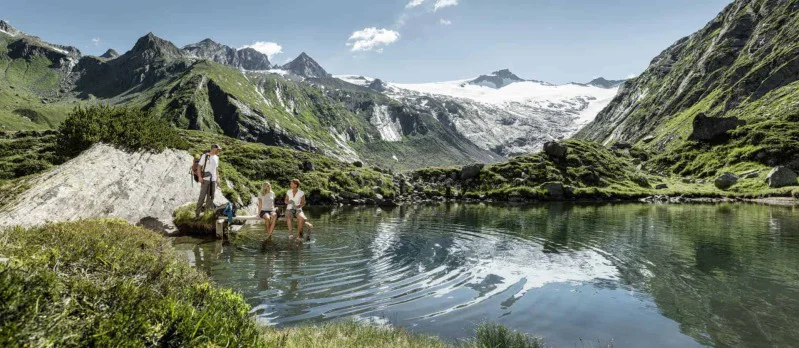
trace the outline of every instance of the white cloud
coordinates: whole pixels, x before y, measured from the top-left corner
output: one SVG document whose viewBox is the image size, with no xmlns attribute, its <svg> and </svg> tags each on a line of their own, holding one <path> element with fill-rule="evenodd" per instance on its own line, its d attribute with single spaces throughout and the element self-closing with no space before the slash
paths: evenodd
<svg viewBox="0 0 799 348">
<path fill-rule="evenodd" d="M 101 40 L 99 39 L 101 38 L 92 38 L 91 40 L 94 46 L 97 47 L 99 46 Z"/>
<path fill-rule="evenodd" d="M 259 41 L 250 45 L 246 45 L 239 48 L 239 49 L 248 48 L 252 48 L 259 52 L 264 54 L 268 56 L 269 60 L 271 61 L 275 55 L 282 53 L 282 46 L 273 42 Z"/>
<path fill-rule="evenodd" d="M 436 0 L 435 4 L 434 5 L 434 11 L 436 11 L 441 8 L 458 5 L 458 0 Z"/>
<path fill-rule="evenodd" d="M 440 19 L 439 23 L 446 26 L 453 24 L 451 23 L 453 22 L 447 19 L 442 19 L 444 18 Z"/>
<path fill-rule="evenodd" d="M 424 0 L 411 0 L 406 6 L 406 8 L 413 8 L 418 6 L 424 3 L 426 1 Z"/>
<path fill-rule="evenodd" d="M 398 40 L 400 35 L 399 33 L 393 30 L 385 29 L 378 29 L 374 27 L 369 27 L 352 33 L 347 42 L 346 45 L 351 47 L 351 51 L 370 51 L 375 50 L 379 53 L 382 52 L 382 48 L 378 46 L 386 46 Z"/>
<path fill-rule="evenodd" d="M 637 75 L 635 74 L 630 74 L 628 75 L 627 75 L 626 79 L 631 79 L 637 77 Z"/>
</svg>

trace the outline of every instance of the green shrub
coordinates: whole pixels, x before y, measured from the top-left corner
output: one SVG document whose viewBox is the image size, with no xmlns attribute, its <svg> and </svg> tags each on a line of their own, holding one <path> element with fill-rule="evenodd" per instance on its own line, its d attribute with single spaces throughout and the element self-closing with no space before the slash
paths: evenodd
<svg viewBox="0 0 799 348">
<path fill-rule="evenodd" d="M 50 163 L 44 160 L 38 159 L 29 159 L 31 160 L 26 160 L 18 164 L 14 167 L 14 177 L 20 177 L 29 175 L 45 171 L 53 166 Z"/>
<path fill-rule="evenodd" d="M 186 148 L 185 144 L 181 141 L 176 130 L 165 121 L 152 114 L 137 109 L 105 106 L 94 106 L 92 107 L 77 107 L 66 119 L 59 128 L 59 151 L 66 156 L 74 156 L 87 149 L 92 145 L 99 142 L 107 143 L 119 148 L 132 151 L 139 150 L 162 151 L 168 147 L 175 148 Z"/>
<path fill-rule="evenodd" d="M 0 346 L 241 346 L 256 347 L 265 346 L 261 330 L 248 314 L 250 308 L 241 296 L 229 290 L 215 288 L 207 278 L 189 267 L 174 251 L 167 240 L 155 233 L 119 220 L 85 220 L 76 222 L 52 224 L 30 229 L 14 228 L 0 231 L 0 253 L 9 260 L 0 263 L 0 327 Z"/>
</svg>

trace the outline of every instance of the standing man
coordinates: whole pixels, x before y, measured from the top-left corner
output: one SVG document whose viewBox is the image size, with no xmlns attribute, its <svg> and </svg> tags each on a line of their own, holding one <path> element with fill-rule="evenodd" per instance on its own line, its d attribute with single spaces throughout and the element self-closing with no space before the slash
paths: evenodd
<svg viewBox="0 0 799 348">
<path fill-rule="evenodd" d="M 203 154 L 199 160 L 199 164 L 195 174 L 201 183 L 201 191 L 196 206 L 195 217 L 198 217 L 206 209 L 214 209 L 213 200 L 219 177 L 218 171 L 219 161 L 218 155 L 222 148 L 218 144 L 214 144 L 211 148 L 210 152 Z"/>
</svg>

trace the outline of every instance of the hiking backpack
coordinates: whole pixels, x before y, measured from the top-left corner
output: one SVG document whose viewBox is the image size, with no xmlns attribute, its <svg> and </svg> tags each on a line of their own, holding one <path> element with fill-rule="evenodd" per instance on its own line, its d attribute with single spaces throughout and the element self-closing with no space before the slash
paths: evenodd
<svg viewBox="0 0 799 348">
<path fill-rule="evenodd" d="M 203 155 L 205 156 L 205 160 L 201 168 L 203 168 L 204 169 L 210 155 L 208 152 L 206 152 L 198 158 L 194 159 L 190 169 L 190 174 L 194 182 L 199 182 L 196 175 L 197 170 L 200 165 L 200 163 L 199 162 Z"/>
</svg>

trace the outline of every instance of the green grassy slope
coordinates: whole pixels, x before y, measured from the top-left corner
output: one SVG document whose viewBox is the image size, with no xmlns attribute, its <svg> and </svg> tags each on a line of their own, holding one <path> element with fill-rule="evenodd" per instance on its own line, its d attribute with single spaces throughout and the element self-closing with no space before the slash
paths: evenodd
<svg viewBox="0 0 799 348">
<path fill-rule="evenodd" d="M 799 1 L 736 0 L 700 31 L 679 41 L 661 53 L 640 76 L 628 81 L 611 104 L 577 136 L 607 143 L 626 142 L 659 153 L 655 160 L 659 167 L 679 175 L 708 177 L 729 169 L 760 168 L 781 164 L 799 167 L 799 149 L 797 145 L 799 130 Z M 714 142 L 699 142 L 687 139 L 693 130 L 693 119 L 701 113 L 711 117 L 737 117 L 747 124 L 731 132 L 729 138 Z"/>
<path fill-rule="evenodd" d="M 9 44 L 22 39 L 0 33 L 0 130 L 12 131 L 17 130 L 36 130 L 51 129 L 57 126 L 65 118 L 67 113 L 76 105 L 77 101 L 73 99 L 59 97 L 61 80 L 65 77 L 63 72 L 52 67 L 55 63 L 44 56 L 35 56 L 30 59 L 20 58 L 10 58 L 9 53 Z"/>
</svg>

